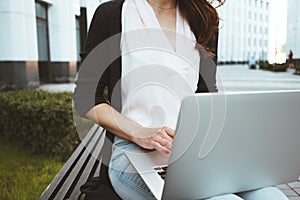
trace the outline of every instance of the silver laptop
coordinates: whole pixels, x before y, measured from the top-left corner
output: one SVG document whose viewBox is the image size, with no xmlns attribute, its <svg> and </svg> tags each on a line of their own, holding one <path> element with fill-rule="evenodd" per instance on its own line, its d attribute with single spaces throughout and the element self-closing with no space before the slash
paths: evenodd
<svg viewBox="0 0 300 200">
<path fill-rule="evenodd" d="M 218 195 L 251 190 L 273 185 L 295 181 L 300 174 L 300 91 L 271 91 L 269 92 L 246 92 L 217 94 L 198 94 L 186 97 L 182 102 L 173 145 L 170 157 L 156 151 L 146 151 L 126 152 L 127 157 L 153 193 L 157 199 L 202 199 Z M 167 173 L 164 172 L 167 165 Z"/>
</svg>

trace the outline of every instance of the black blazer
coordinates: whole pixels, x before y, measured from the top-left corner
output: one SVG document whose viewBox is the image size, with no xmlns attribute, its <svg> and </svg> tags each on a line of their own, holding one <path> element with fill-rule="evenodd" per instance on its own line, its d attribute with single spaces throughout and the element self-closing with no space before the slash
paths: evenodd
<svg viewBox="0 0 300 200">
<path fill-rule="evenodd" d="M 76 87 L 73 96 L 75 108 L 80 115 L 83 116 L 94 106 L 103 103 L 111 104 L 116 110 L 121 111 L 121 92 L 120 88 L 121 68 L 120 34 L 122 29 L 121 26 L 121 11 L 124 0 L 115 0 L 101 4 L 96 10 L 93 17 L 85 44 L 84 48 L 81 54 L 82 59 L 82 63 L 79 70 L 77 80 L 75 81 Z M 200 65 L 200 73 L 196 93 L 207 92 L 217 92 L 216 81 L 217 46 L 218 42 L 218 33 L 216 33 L 209 43 L 209 47 L 215 55 L 213 58 L 209 57 L 204 50 L 199 50 L 201 58 Z"/>
</svg>

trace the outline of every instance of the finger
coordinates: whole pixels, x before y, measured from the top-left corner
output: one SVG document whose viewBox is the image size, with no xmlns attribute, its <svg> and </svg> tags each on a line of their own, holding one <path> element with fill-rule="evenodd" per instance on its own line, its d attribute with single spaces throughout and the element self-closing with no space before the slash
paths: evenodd
<svg viewBox="0 0 300 200">
<path fill-rule="evenodd" d="M 174 138 L 175 134 L 175 131 L 172 129 L 166 126 L 164 127 L 163 128 L 170 137 Z"/>
<path fill-rule="evenodd" d="M 171 137 L 164 131 L 160 136 L 162 139 L 167 141 L 169 143 L 167 145 L 170 150 L 173 142 L 173 138 Z"/>
<path fill-rule="evenodd" d="M 166 154 L 170 154 L 171 151 L 167 148 L 161 145 L 157 142 L 156 141 L 152 141 L 152 145 L 155 150 L 156 148 L 156 150 Z"/>
<path fill-rule="evenodd" d="M 175 131 L 174 130 L 170 128 L 165 126 L 165 127 L 160 128 L 156 130 L 157 134 L 162 135 L 167 135 L 172 138 L 174 137 L 175 133 Z"/>
<path fill-rule="evenodd" d="M 162 137 L 158 137 L 154 138 L 154 141 L 158 143 L 162 146 L 170 150 L 171 144 L 172 143 L 168 140 Z"/>
</svg>

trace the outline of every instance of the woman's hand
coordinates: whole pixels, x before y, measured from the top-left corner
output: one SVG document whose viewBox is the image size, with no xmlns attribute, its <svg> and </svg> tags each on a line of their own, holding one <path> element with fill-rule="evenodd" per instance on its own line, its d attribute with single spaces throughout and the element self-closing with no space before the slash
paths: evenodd
<svg viewBox="0 0 300 200">
<path fill-rule="evenodd" d="M 169 154 L 170 152 L 175 132 L 174 130 L 168 127 L 156 128 L 149 128 L 141 127 L 134 133 L 134 137 L 132 139 L 133 142 L 142 147 L 146 149 L 153 149 L 157 150 L 166 154 Z"/>
<path fill-rule="evenodd" d="M 169 127 L 153 128 L 146 128 L 135 122 L 125 117 L 109 105 L 105 103 L 96 106 L 91 109 L 87 114 L 87 118 L 91 119 L 106 129 L 120 137 L 129 141 L 131 141 L 142 147 L 146 149 L 154 149 L 160 151 L 169 155 L 172 144 L 175 131 Z"/>
</svg>

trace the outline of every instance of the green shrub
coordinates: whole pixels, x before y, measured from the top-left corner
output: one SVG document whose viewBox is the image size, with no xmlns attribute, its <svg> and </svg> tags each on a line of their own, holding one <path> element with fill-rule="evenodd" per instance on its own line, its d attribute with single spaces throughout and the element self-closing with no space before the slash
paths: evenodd
<svg viewBox="0 0 300 200">
<path fill-rule="evenodd" d="M 73 122 L 72 111 L 71 93 L 51 93 L 43 91 L 29 90 L 22 90 L 20 91 L 13 91 L 0 93 L 0 136 L 3 136 L 9 140 L 22 146 L 29 149 L 34 155 L 45 155 L 53 157 L 57 157 L 63 159 L 67 158 L 77 145 L 80 142 Z"/>
<path fill-rule="evenodd" d="M 267 62 L 260 62 L 259 64 L 259 68 L 263 70 L 268 70 L 274 72 L 285 72 L 287 70 L 288 66 L 287 64 L 278 64 L 272 65 Z"/>
<path fill-rule="evenodd" d="M 275 64 L 273 67 L 272 71 L 277 72 L 285 72 L 287 70 L 288 66 L 287 64 Z"/>
<path fill-rule="evenodd" d="M 259 64 L 259 68 L 263 70 L 272 70 L 273 66 L 267 62 L 260 62 Z"/>
</svg>

